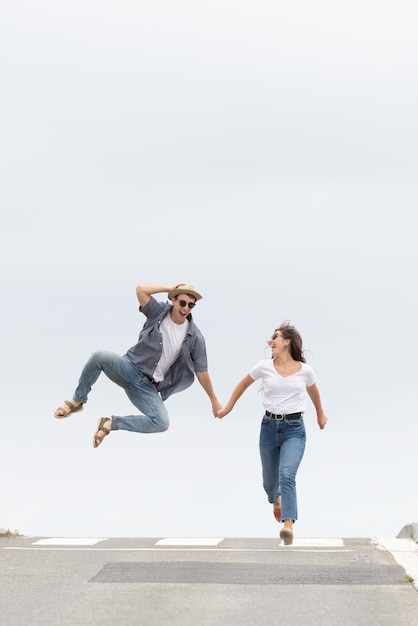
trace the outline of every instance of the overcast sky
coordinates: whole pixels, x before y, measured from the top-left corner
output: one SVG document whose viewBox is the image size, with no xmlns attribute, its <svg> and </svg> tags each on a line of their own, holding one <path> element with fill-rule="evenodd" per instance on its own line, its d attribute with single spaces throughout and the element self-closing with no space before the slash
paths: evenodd
<svg viewBox="0 0 418 626">
<path fill-rule="evenodd" d="M 191 282 L 204 297 L 192 314 L 206 338 L 210 373 L 220 401 L 225 403 L 236 383 L 266 354 L 266 338 L 287 318 L 301 331 L 330 423 L 323 432 L 318 429 L 312 405 L 307 404 L 307 450 L 298 474 L 299 520 L 294 531 L 300 536 L 395 536 L 405 524 L 418 521 L 416 383 L 418 139 L 417 10 L 415 2 L 336 1 L 200 0 L 181 1 L 6 0 L 0 27 L 2 96 L 0 100 L 2 241 L 2 435 L 0 439 L 1 502 L 0 526 L 31 535 L 158 536 L 276 536 L 279 529 L 262 488 L 258 441 L 263 401 L 255 383 L 224 420 L 214 420 L 207 396 L 198 384 L 166 401 L 172 423 L 168 432 L 149 436 L 116 431 L 95 451 L 91 442 L 98 416 L 132 412 L 124 392 L 103 377 L 98 381 L 83 412 L 61 421 L 52 417 L 57 406 L 74 391 L 82 367 L 93 350 L 104 348 L 123 354 L 135 342 L 145 318 L 137 311 L 136 284 Z"/>
</svg>

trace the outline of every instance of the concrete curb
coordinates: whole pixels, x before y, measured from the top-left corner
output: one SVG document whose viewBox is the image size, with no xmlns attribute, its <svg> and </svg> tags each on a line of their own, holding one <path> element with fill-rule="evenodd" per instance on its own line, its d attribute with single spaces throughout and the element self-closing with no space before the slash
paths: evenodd
<svg viewBox="0 0 418 626">
<path fill-rule="evenodd" d="M 404 568 L 406 575 L 417 591 L 418 591 L 418 543 L 409 538 L 380 538 L 380 537 L 373 540 L 376 545 L 390 552 L 396 562 Z"/>
<path fill-rule="evenodd" d="M 396 538 L 405 538 L 410 539 L 416 542 L 418 542 L 418 523 L 411 523 L 406 525 L 405 525 L 398 534 Z"/>
</svg>

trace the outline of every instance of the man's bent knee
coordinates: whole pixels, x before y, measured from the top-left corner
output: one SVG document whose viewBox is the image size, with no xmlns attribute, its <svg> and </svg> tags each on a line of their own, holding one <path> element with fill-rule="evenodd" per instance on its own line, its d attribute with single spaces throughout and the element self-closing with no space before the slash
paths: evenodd
<svg viewBox="0 0 418 626">
<path fill-rule="evenodd" d="M 168 420 L 160 421 L 161 420 L 153 421 L 155 429 L 153 432 L 164 432 L 168 430 L 169 426 L 169 422 Z"/>
</svg>

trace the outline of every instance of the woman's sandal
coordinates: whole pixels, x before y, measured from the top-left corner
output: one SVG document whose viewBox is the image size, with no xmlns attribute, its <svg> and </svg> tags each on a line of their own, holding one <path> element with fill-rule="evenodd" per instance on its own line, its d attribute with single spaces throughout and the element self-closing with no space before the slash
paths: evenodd
<svg viewBox="0 0 418 626">
<path fill-rule="evenodd" d="M 68 411 L 65 406 L 61 406 L 57 408 L 54 414 L 55 417 L 59 419 L 67 417 L 73 413 L 84 410 L 83 409 L 83 403 L 78 404 L 80 405 L 75 406 L 72 402 L 65 400 L 62 405 L 67 405 L 68 409 Z M 64 413 L 61 415 L 57 415 L 58 411 Z"/>
<path fill-rule="evenodd" d="M 94 448 L 96 448 L 101 444 L 105 437 L 107 435 L 111 432 L 108 428 L 104 427 L 104 423 L 105 423 L 111 419 L 107 417 L 103 417 L 98 420 L 97 428 L 94 434 L 93 443 Z M 105 434 L 101 437 L 99 437 L 99 432 L 103 432 Z"/>
<path fill-rule="evenodd" d="M 292 545 L 293 543 L 293 532 L 292 530 L 283 528 L 280 532 L 280 538 L 284 543 L 284 545 Z"/>
</svg>

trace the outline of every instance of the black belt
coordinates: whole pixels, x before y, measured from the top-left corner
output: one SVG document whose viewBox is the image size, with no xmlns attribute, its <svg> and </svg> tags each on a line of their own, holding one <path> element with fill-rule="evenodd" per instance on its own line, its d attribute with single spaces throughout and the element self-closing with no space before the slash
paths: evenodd
<svg viewBox="0 0 418 626">
<path fill-rule="evenodd" d="M 303 414 L 301 412 L 297 413 L 285 414 L 282 415 L 270 413 L 271 412 L 267 411 L 266 410 L 265 415 L 271 418 L 276 420 L 281 421 L 285 419 L 297 419 L 301 418 Z"/>
<path fill-rule="evenodd" d="M 145 372 L 141 372 L 153 385 L 157 386 L 159 382 L 160 381 L 156 381 L 153 377 L 149 375 L 144 373 Z"/>
</svg>

